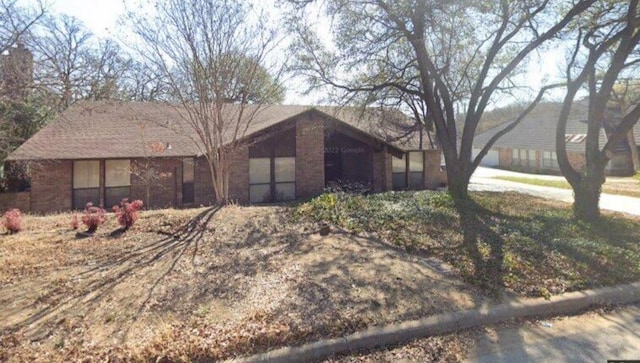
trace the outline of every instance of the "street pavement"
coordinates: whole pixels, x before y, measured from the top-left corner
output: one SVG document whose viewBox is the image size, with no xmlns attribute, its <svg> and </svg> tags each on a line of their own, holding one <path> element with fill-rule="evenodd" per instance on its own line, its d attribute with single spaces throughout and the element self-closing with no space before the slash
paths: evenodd
<svg viewBox="0 0 640 363">
<path fill-rule="evenodd" d="M 476 334 L 474 345 L 465 363 L 486 363 L 553 362 L 593 362 L 604 363 L 612 359 L 640 360 L 640 303 L 620 308 L 612 312 L 604 313 L 588 313 L 584 315 L 532 322 L 528 322 L 519 327 L 499 328 L 487 328 Z"/>
<path fill-rule="evenodd" d="M 484 167 L 479 167 L 471 178 L 469 189 L 471 191 L 513 191 L 549 199 L 571 203 L 573 202 L 573 191 L 569 189 L 564 189 L 540 186 L 495 179 L 496 176 L 513 176 L 538 179 L 565 180 L 560 176 L 537 175 L 520 173 Z M 607 194 L 602 193 L 600 201 L 600 208 L 604 210 L 608 210 L 632 214 L 635 215 L 640 215 L 640 198 L 635 198 L 626 196 Z"/>
</svg>

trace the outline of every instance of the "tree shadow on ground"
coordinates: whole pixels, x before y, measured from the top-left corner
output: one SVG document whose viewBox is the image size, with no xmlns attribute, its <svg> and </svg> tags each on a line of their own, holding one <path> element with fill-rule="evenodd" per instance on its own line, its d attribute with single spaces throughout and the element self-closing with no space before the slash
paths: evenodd
<svg viewBox="0 0 640 363">
<path fill-rule="evenodd" d="M 130 320 L 136 320 L 162 280 L 173 271 L 177 263 L 184 258 L 187 250 L 192 249 L 195 257 L 207 225 L 220 208 L 210 208 L 203 211 L 173 233 L 164 233 L 165 237 L 139 247 L 125 253 L 120 257 L 115 259 L 109 255 L 94 261 L 91 267 L 77 273 L 73 277 L 76 287 L 72 291 L 52 289 L 47 295 L 18 308 L 17 314 L 22 312 L 26 317 L 4 328 L 3 334 L 25 329 L 27 337 L 33 341 L 37 341 L 47 338 L 71 315 L 81 312 L 90 313 L 98 304 L 114 299 L 110 294 L 127 279 L 151 268 L 161 267 L 152 277 L 152 283 L 144 286 L 142 290 L 132 292 L 139 300 L 139 307 Z M 127 328 L 122 326 L 126 338 Z M 21 298 L 17 295 L 16 300 Z"/>
<path fill-rule="evenodd" d="M 501 300 L 505 291 L 504 284 L 504 271 L 503 267 L 505 254 L 505 238 L 494 228 L 496 218 L 505 218 L 505 216 L 491 211 L 472 200 L 464 200 L 459 208 L 459 221 L 463 236 L 462 246 L 473 265 L 473 273 L 469 278 L 473 280 L 474 284 L 482 289 L 495 299 Z"/>
</svg>

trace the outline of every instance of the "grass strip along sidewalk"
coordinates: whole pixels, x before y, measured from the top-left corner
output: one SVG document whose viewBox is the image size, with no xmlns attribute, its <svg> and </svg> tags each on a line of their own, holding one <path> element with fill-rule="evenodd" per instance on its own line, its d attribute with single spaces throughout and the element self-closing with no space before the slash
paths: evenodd
<svg viewBox="0 0 640 363">
<path fill-rule="evenodd" d="M 565 180 L 554 180 L 542 179 L 531 177 L 498 176 L 492 178 L 496 179 L 514 182 L 532 185 L 557 188 L 566 189 L 572 189 L 569 183 Z M 602 191 L 603 193 L 628 196 L 633 197 L 640 198 L 640 183 L 632 184 L 634 183 L 612 183 L 603 185 Z"/>
</svg>

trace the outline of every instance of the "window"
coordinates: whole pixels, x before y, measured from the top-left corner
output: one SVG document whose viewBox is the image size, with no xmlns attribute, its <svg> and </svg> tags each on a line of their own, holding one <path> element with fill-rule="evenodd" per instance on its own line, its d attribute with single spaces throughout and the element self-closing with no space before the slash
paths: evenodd
<svg viewBox="0 0 640 363">
<path fill-rule="evenodd" d="M 271 158 L 251 158 L 249 161 L 249 197 L 251 203 L 258 203 L 271 201 Z"/>
<path fill-rule="evenodd" d="M 249 177 L 250 181 L 249 190 L 249 198 L 251 203 L 260 203 L 276 201 L 285 201 L 295 199 L 295 157 L 274 157 L 272 158 L 250 158 L 249 163 Z"/>
<path fill-rule="evenodd" d="M 286 201 L 295 199 L 295 157 L 276 157 L 274 160 L 275 182 L 275 201 Z"/>
<path fill-rule="evenodd" d="M 522 166 L 537 167 L 537 156 L 535 150 L 529 150 L 517 149 L 513 148 L 512 151 L 512 166 Z"/>
<path fill-rule="evenodd" d="M 130 194 L 131 176 L 131 171 L 130 160 L 127 159 L 123 160 L 105 160 L 105 206 L 110 207 L 118 205 L 123 198 L 128 198 Z"/>
<path fill-rule="evenodd" d="M 296 132 L 295 127 L 291 128 L 287 127 L 282 129 L 275 129 L 264 137 L 249 146 L 249 202 L 254 203 L 264 203 L 291 200 L 296 199 Z"/>
<path fill-rule="evenodd" d="M 409 170 L 409 186 L 413 188 L 420 188 L 423 186 L 424 174 L 424 153 L 421 151 L 414 151 L 408 153 L 409 159 L 408 172 Z"/>
<path fill-rule="evenodd" d="M 92 202 L 95 206 L 100 204 L 100 161 L 96 160 L 86 160 L 84 161 L 74 161 L 73 166 L 73 207 L 76 209 L 83 209 L 88 202 Z"/>
<path fill-rule="evenodd" d="M 558 168 L 557 157 L 557 156 L 556 152 L 544 151 L 543 153 L 542 166 L 546 168 Z"/>
<path fill-rule="evenodd" d="M 519 149 L 514 149 L 516 148 L 512 149 L 512 165 L 515 166 L 519 166 L 520 164 L 520 158 Z"/>
<path fill-rule="evenodd" d="M 424 173 L 424 153 L 421 151 L 411 151 L 399 158 L 394 156 L 392 158 L 392 181 L 393 189 L 403 189 L 408 187 L 415 188 L 419 188 L 423 187 Z"/>
<path fill-rule="evenodd" d="M 393 189 L 402 189 L 407 187 L 407 169 L 405 156 L 400 158 L 393 156 L 392 159 L 392 183 Z"/>
<path fill-rule="evenodd" d="M 534 150 L 528 150 L 528 166 L 532 167 L 536 167 L 537 165 L 536 160 L 537 162 L 536 151 Z"/>
<path fill-rule="evenodd" d="M 182 161 L 182 203 L 185 204 L 193 203 L 194 201 L 195 189 L 194 191 L 195 168 L 195 160 L 192 158 L 184 158 Z"/>
</svg>

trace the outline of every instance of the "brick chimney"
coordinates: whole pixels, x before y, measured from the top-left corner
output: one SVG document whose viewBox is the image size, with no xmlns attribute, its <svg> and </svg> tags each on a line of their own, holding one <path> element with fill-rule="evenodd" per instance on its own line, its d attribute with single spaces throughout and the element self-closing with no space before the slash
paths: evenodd
<svg viewBox="0 0 640 363">
<path fill-rule="evenodd" d="M 24 45 L 18 37 L 15 46 L 9 48 L 8 53 L 0 55 L 0 96 L 4 96 L 17 101 L 25 100 L 29 96 L 33 80 L 33 55 Z"/>
</svg>

